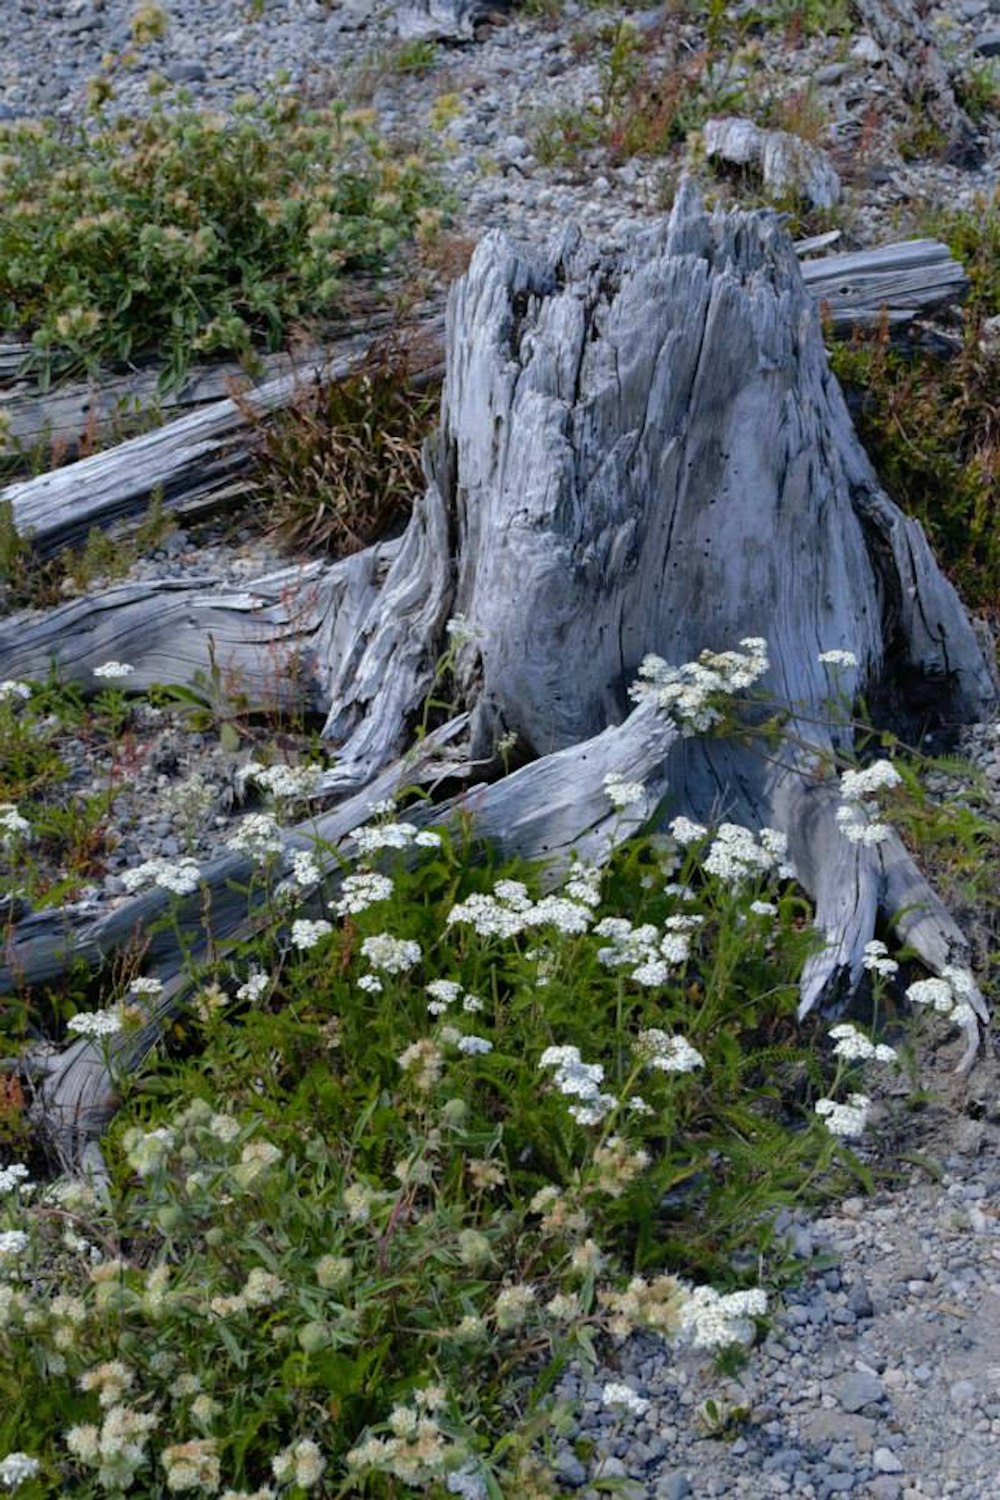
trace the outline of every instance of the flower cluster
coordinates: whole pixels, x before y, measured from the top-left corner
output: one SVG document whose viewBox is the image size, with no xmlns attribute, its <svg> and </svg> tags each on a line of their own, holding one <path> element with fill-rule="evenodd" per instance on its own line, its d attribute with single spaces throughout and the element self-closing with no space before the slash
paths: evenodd
<svg viewBox="0 0 1000 1500">
<path fill-rule="evenodd" d="M 151 884 L 177 895 L 191 894 L 198 889 L 200 881 L 200 869 L 197 861 L 187 856 L 172 860 L 160 857 L 155 857 L 124 873 L 120 879 L 127 892 L 133 893 Z"/>
<path fill-rule="evenodd" d="M 399 850 L 412 846 L 426 848 L 436 848 L 441 846 L 441 836 L 429 830 L 421 830 L 414 824 L 403 821 L 364 825 L 354 830 L 352 836 L 360 855 L 367 857 L 383 849 Z"/>
<path fill-rule="evenodd" d="M 787 859 L 787 837 L 777 830 L 765 827 L 761 830 L 758 843 L 751 830 L 737 824 L 721 823 L 718 828 L 702 864 L 706 873 L 713 874 L 728 886 L 736 888 L 753 879 L 773 873 L 782 879 L 795 879 L 795 868 Z"/>
<path fill-rule="evenodd" d="M 613 772 L 604 777 L 604 787 L 613 808 L 620 811 L 630 806 L 645 804 L 646 790 L 642 782 L 628 782 L 619 773 Z"/>
<path fill-rule="evenodd" d="M 698 1286 L 689 1289 L 679 1315 L 680 1332 L 697 1348 L 718 1348 L 751 1342 L 755 1332 L 754 1319 L 765 1315 L 767 1307 L 766 1293 L 760 1288 L 723 1294 L 708 1286 Z"/>
<path fill-rule="evenodd" d="M 492 893 L 475 893 L 453 907 L 447 917 L 448 924 L 469 923 L 480 936 L 510 938 L 539 927 L 550 926 L 567 935 L 576 935 L 587 931 L 593 919 L 590 893 L 593 888 L 592 882 L 585 882 L 587 900 L 572 900 L 565 896 L 549 895 L 535 902 L 529 897 L 526 886 L 517 880 L 501 880 L 496 883 Z"/>
<path fill-rule="evenodd" d="M 879 807 L 873 799 L 880 791 L 889 790 L 900 784 L 901 777 L 891 762 L 879 760 L 862 769 L 845 771 L 841 776 L 839 786 L 841 803 L 836 812 L 836 819 L 839 830 L 849 841 L 867 847 L 881 844 L 889 838 L 892 830 L 888 824 L 878 821 Z"/>
<path fill-rule="evenodd" d="M 682 1036 L 670 1035 L 657 1028 L 649 1028 L 640 1032 L 637 1041 L 636 1051 L 649 1069 L 663 1072 L 681 1074 L 692 1072 L 704 1066 L 704 1057 Z"/>
<path fill-rule="evenodd" d="M 875 1061 L 881 1063 L 893 1062 L 897 1055 L 895 1049 L 886 1044 L 876 1044 L 850 1023 L 842 1023 L 832 1028 L 828 1034 L 835 1042 L 834 1055 L 848 1061 Z"/>
<path fill-rule="evenodd" d="M 702 922 L 699 916 L 668 917 L 663 934 L 651 923 L 636 927 L 626 918 L 605 918 L 593 928 L 596 935 L 610 940 L 611 946 L 598 949 L 598 961 L 609 968 L 629 967 L 630 978 L 644 987 L 655 987 L 666 983 L 671 969 L 682 966 L 689 959 L 691 940 L 690 933 Z"/>
<path fill-rule="evenodd" d="M 539 1061 L 539 1068 L 554 1068 L 553 1082 L 562 1096 L 581 1101 L 569 1106 L 569 1113 L 579 1124 L 592 1125 L 600 1123 L 617 1104 L 616 1097 L 602 1092 L 600 1086 L 604 1078 L 603 1064 L 589 1064 L 583 1062 L 578 1048 L 570 1045 L 547 1047 Z"/>
<path fill-rule="evenodd" d="M 739 642 L 743 651 L 702 652 L 698 660 L 674 668 L 655 654 L 645 657 L 639 669 L 639 679 L 630 689 L 630 696 L 638 703 L 649 701 L 676 721 L 686 736 L 708 730 L 723 720 L 724 712 L 719 700 L 750 688 L 769 670 L 766 640 L 748 636 Z"/>
<path fill-rule="evenodd" d="M 864 1133 L 871 1101 L 867 1096 L 857 1093 L 852 1093 L 844 1104 L 828 1098 L 822 1098 L 816 1101 L 814 1108 L 817 1115 L 821 1117 L 830 1133 L 838 1137 L 847 1139 L 858 1138 Z"/>
<path fill-rule="evenodd" d="M 973 976 L 968 970 L 956 965 L 945 965 L 939 977 L 914 982 L 906 990 L 907 999 L 914 1005 L 925 1006 L 949 1018 L 957 1027 L 968 1027 L 976 1024 L 976 1014 L 975 1001 L 978 994 Z"/>
</svg>

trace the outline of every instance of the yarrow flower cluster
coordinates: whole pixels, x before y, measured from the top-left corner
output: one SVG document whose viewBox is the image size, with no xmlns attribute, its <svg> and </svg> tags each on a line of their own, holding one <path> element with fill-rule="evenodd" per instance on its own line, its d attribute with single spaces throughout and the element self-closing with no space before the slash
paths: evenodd
<svg viewBox="0 0 1000 1500">
<path fill-rule="evenodd" d="M 863 966 L 867 971 L 878 977 L 891 977 L 898 972 L 899 966 L 896 961 L 888 957 L 888 950 L 885 944 L 879 940 L 872 939 L 864 947 Z"/>
<path fill-rule="evenodd" d="M 418 941 L 397 938 L 388 933 L 382 933 L 367 937 L 361 944 L 361 953 L 373 967 L 387 973 L 394 974 L 406 972 L 420 962 L 422 955 L 421 947 Z"/>
<path fill-rule="evenodd" d="M 376 903 L 390 898 L 394 889 L 394 881 L 386 875 L 370 872 L 362 872 L 346 876 L 342 883 L 340 898 L 330 903 L 330 907 L 338 916 L 343 916 L 360 914 Z"/>
<path fill-rule="evenodd" d="M 651 1404 L 649 1400 L 639 1395 L 633 1388 L 622 1382 L 609 1382 L 604 1385 L 601 1395 L 603 1403 L 607 1406 L 618 1408 L 634 1416 L 641 1417 L 648 1411 Z"/>
<path fill-rule="evenodd" d="M 19 1163 L 13 1163 L 6 1166 L 0 1166 L 0 1194 L 26 1190 L 31 1186 L 29 1168 L 23 1164 Z"/>
<path fill-rule="evenodd" d="M 665 932 L 661 933 L 653 924 L 643 924 L 635 928 L 628 919 L 613 917 L 603 919 L 594 929 L 595 935 L 609 939 L 612 945 L 598 950 L 598 961 L 607 968 L 627 967 L 631 969 L 630 978 L 648 988 L 667 983 L 671 969 L 683 965 L 689 958 L 691 941 L 690 934 L 702 921 L 697 915 L 668 918 Z"/>
<path fill-rule="evenodd" d="M 636 1051 L 644 1061 L 647 1068 L 658 1071 L 681 1074 L 692 1072 L 705 1065 L 703 1056 L 682 1036 L 668 1034 L 657 1028 L 649 1028 L 640 1032 L 637 1040 Z"/>
<path fill-rule="evenodd" d="M 442 844 L 440 835 L 429 830 L 419 830 L 415 824 L 403 821 L 365 825 L 354 830 L 352 836 L 360 855 L 369 856 L 382 849 L 403 849 L 409 847 L 437 848 Z"/>
<path fill-rule="evenodd" d="M 317 792 L 323 773 L 322 767 L 313 765 L 293 766 L 278 764 L 266 767 L 252 763 L 242 769 L 241 780 L 254 782 L 277 800 L 292 800 L 306 798 Z"/>
<path fill-rule="evenodd" d="M 819 654 L 818 661 L 823 664 L 845 669 L 853 668 L 858 665 L 858 657 L 850 650 L 830 649 Z"/>
<path fill-rule="evenodd" d="M 40 1468 L 39 1460 L 22 1452 L 10 1452 L 0 1462 L 0 1483 L 10 1490 L 16 1488 L 21 1484 L 37 1475 Z"/>
<path fill-rule="evenodd" d="M 735 887 L 760 876 L 775 873 L 779 879 L 795 879 L 794 866 L 787 860 L 787 837 L 777 830 L 765 827 L 761 830 L 758 843 L 750 829 L 731 823 L 721 823 L 718 828 L 709 849 L 702 862 L 705 871 L 718 877 L 724 884 Z"/>
<path fill-rule="evenodd" d="M 132 674 L 135 669 L 132 665 L 112 659 L 93 669 L 93 675 L 98 678 L 108 680 L 123 680 Z"/>
<path fill-rule="evenodd" d="M 284 849 L 284 839 L 276 819 L 268 812 L 248 815 L 226 842 L 226 847 L 235 852 L 245 854 L 259 862 L 265 862 L 273 856 L 282 853 Z"/>
<path fill-rule="evenodd" d="M 111 1009 L 97 1012 L 78 1012 L 67 1023 L 67 1030 L 83 1037 L 98 1040 L 115 1035 L 123 1029 L 123 1018 L 120 1010 Z"/>
<path fill-rule="evenodd" d="M 976 1011 L 974 1002 L 978 993 L 972 973 L 956 965 L 945 965 L 939 977 L 914 982 L 905 991 L 907 998 L 913 1005 L 926 1006 L 947 1017 L 958 1027 L 967 1027 L 976 1025 Z"/>
<path fill-rule="evenodd" d="M 707 1285 L 690 1288 L 679 1315 L 680 1331 L 697 1348 L 719 1348 L 735 1344 L 748 1344 L 754 1336 L 755 1328 L 753 1320 L 764 1315 L 767 1308 L 766 1292 L 758 1288 L 723 1295 Z"/>
<path fill-rule="evenodd" d="M 842 1023 L 832 1028 L 828 1034 L 835 1042 L 834 1055 L 848 1061 L 875 1061 L 881 1063 L 893 1062 L 897 1055 L 895 1049 L 886 1044 L 874 1043 L 851 1023 Z"/>
<path fill-rule="evenodd" d="M 18 838 L 25 840 L 31 836 L 31 824 L 19 812 L 15 804 L 9 803 L 0 803 L 0 842 L 6 847 L 13 839 Z"/>
<path fill-rule="evenodd" d="M 448 926 L 461 922 L 470 924 L 480 936 L 508 938 L 539 927 L 550 926 L 567 935 L 577 935 L 587 931 L 593 918 L 589 880 L 586 900 L 572 900 L 564 896 L 548 895 L 536 902 L 532 901 L 523 883 L 513 880 L 501 880 L 496 883 L 492 893 L 475 893 L 452 908 L 447 917 Z"/>
<path fill-rule="evenodd" d="M 881 791 L 891 789 L 900 784 L 902 779 L 891 762 L 879 760 L 862 769 L 845 771 L 840 778 L 840 794 L 842 801 L 835 814 L 839 830 L 850 842 L 869 847 L 885 842 L 892 833 L 891 826 L 878 820 L 879 809 L 876 801 L 868 800 Z"/>
<path fill-rule="evenodd" d="M 548 1047 L 539 1059 L 539 1068 L 554 1068 L 554 1085 L 563 1096 L 581 1101 L 569 1107 L 569 1114 L 580 1124 L 591 1125 L 600 1123 L 617 1104 L 616 1097 L 602 1092 L 600 1086 L 604 1078 L 604 1065 L 584 1063 L 578 1048 L 569 1045 Z"/>
<path fill-rule="evenodd" d="M 307 950 L 313 948 L 325 937 L 332 933 L 333 928 L 332 924 L 324 919 L 297 919 L 291 924 L 290 939 L 292 946 L 300 950 Z"/>
<path fill-rule="evenodd" d="M 630 806 L 645 803 L 646 789 L 642 782 L 628 782 L 619 773 L 613 772 L 604 777 L 604 788 L 613 807 L 620 811 Z"/>
<path fill-rule="evenodd" d="M 630 697 L 637 703 L 650 702 L 673 718 L 686 736 L 705 731 L 722 721 L 724 714 L 717 700 L 752 687 L 769 669 L 766 640 L 748 636 L 739 642 L 743 651 L 702 652 L 697 661 L 673 667 L 656 655 L 646 655 L 639 669 L 639 680 L 630 687 Z"/>
<path fill-rule="evenodd" d="M 844 1104 L 828 1098 L 822 1098 L 816 1101 L 815 1111 L 823 1120 L 830 1133 L 841 1138 L 850 1139 L 859 1137 L 864 1133 L 871 1101 L 867 1096 L 857 1093 L 852 1093 Z"/>
<path fill-rule="evenodd" d="M 29 700 L 32 696 L 32 689 L 29 684 L 16 680 L 8 679 L 0 682 L 0 702 L 21 702 Z"/>
<path fill-rule="evenodd" d="M 134 893 L 150 883 L 177 895 L 191 894 L 198 889 L 200 881 L 200 869 L 197 861 L 189 857 L 172 860 L 156 857 L 121 875 L 122 883 L 127 892 Z"/>
</svg>

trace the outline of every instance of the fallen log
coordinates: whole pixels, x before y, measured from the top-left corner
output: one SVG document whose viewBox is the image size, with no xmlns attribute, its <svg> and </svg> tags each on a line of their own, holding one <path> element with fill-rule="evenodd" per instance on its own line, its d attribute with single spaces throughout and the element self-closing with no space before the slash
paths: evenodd
<svg viewBox="0 0 1000 1500">
<path fill-rule="evenodd" d="M 448 300 L 446 376 L 439 433 L 426 449 L 427 489 L 379 580 L 373 567 L 352 604 L 331 597 L 321 627 L 330 700 L 326 730 L 339 758 L 322 791 L 349 799 L 314 821 L 313 833 L 342 841 L 370 803 L 401 783 L 476 773 L 489 782 L 418 816 L 436 822 L 465 807 L 479 831 L 520 852 L 558 860 L 574 847 L 601 861 L 615 838 L 602 786 L 609 770 L 646 782 L 651 810 L 783 831 L 825 942 L 802 976 L 803 1011 L 856 986 L 877 916 L 884 916 L 934 972 L 966 955 L 961 935 L 898 840 L 872 846 L 847 842 L 835 821 L 834 759 L 853 755 L 853 728 L 829 715 L 830 681 L 817 653 L 834 647 L 855 654 L 838 687 L 878 705 L 885 726 L 903 726 L 918 698 L 927 723 L 961 723 L 993 708 L 995 687 L 974 631 L 920 530 L 885 495 L 859 443 L 824 352 L 819 319 L 789 240 L 772 214 L 706 214 L 694 189 L 683 186 L 669 219 L 638 233 L 623 252 L 602 252 L 571 227 L 541 250 L 489 233 Z M 647 703 L 633 710 L 628 692 L 649 652 L 677 665 L 754 636 L 771 643 L 763 690 L 786 714 L 780 744 L 761 755 L 750 732 L 731 739 L 681 733 Z M 96 966 L 134 933 L 148 934 L 163 900 L 148 896 L 105 915 L 89 911 L 32 915 L 13 926 L 0 989 L 53 981 L 71 954 Z M 203 893 L 181 911 L 192 941 L 220 953 L 252 919 L 230 857 L 204 871 Z M 415 716 L 448 649 L 464 746 L 450 746 L 448 767 L 410 760 Z M 154 932 L 145 960 L 162 979 L 179 975 L 183 957 L 172 928 Z M 506 776 L 497 744 L 513 733 L 528 764 Z M 80 1096 L 57 1095 L 75 1123 Z"/>
</svg>

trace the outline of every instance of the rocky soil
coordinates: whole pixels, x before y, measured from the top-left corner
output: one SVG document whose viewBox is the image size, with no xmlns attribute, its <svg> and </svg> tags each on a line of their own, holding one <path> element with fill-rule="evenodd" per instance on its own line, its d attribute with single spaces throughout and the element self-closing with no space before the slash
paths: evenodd
<svg viewBox="0 0 1000 1500">
<path fill-rule="evenodd" d="M 564 1492 L 657 1498 L 790 1496 L 819 1500 L 842 1493 L 879 1500 L 989 1500 L 1000 1492 L 1000 1079 L 991 1051 L 965 1080 L 952 1075 L 959 1048 L 931 1036 L 920 1059 L 921 1105 L 903 1078 L 882 1097 L 869 1160 L 886 1185 L 872 1198 L 851 1198 L 820 1219 L 790 1212 L 781 1227 L 805 1272 L 740 1376 L 727 1379 L 692 1356 L 674 1358 L 640 1337 L 609 1354 L 608 1367 L 583 1388 L 583 1421 L 558 1450 Z M 439 275 L 488 227 L 536 239 L 575 217 L 597 239 L 621 240 L 636 220 L 662 212 L 682 169 L 696 169 L 721 200 L 760 194 L 758 182 L 711 175 L 699 128 L 682 132 L 667 156 L 637 157 L 583 140 L 564 150 L 568 123 L 608 104 L 610 31 L 626 14 L 640 41 L 636 65 L 676 72 L 691 67 L 707 45 L 700 10 L 669 6 L 628 12 L 567 3 L 483 22 L 464 40 L 446 39 L 413 49 L 414 14 L 364 0 L 166 0 L 169 30 L 115 72 L 116 108 L 143 107 L 150 73 L 188 88 L 196 102 L 225 109 L 238 94 L 277 83 L 324 100 L 340 94 L 377 112 L 383 127 L 438 153 L 457 205 Z M 855 18 L 808 1 L 783 5 L 781 26 L 747 26 L 741 50 L 727 49 L 699 79 L 723 112 L 751 115 L 770 127 L 801 132 L 841 179 L 838 202 L 798 214 L 796 232 L 838 229 L 844 250 L 905 236 L 939 206 L 973 205 L 1000 182 L 1000 120 L 987 113 L 964 160 L 914 159 L 922 111 L 902 98 L 896 61 Z M 119 808 L 123 838 L 89 899 L 114 899 L 123 867 L 156 854 L 210 854 L 230 825 L 234 759 L 211 734 L 190 734 L 175 713 L 145 710 L 134 728 L 139 751 L 128 795 Z M 0 120 L 50 113 L 73 120 L 85 112 L 87 83 L 108 61 L 130 50 L 134 0 L 7 0 L 0 72 Z M 217 530 L 177 532 L 133 571 L 138 578 L 198 572 L 242 581 L 278 562 L 273 546 L 247 530 L 234 540 Z M 1000 0 L 952 0 L 924 6 L 926 26 L 955 76 L 983 85 L 1000 45 Z M 650 1405 L 642 1417 L 617 1418 L 599 1400 L 604 1381 L 625 1378 Z M 966 740 L 1000 802 L 1000 751 L 994 725 L 985 725 Z M 69 747 L 82 791 L 106 774 L 81 744 Z M 563 1389 L 579 1396 L 579 1379 L 570 1373 Z"/>
</svg>

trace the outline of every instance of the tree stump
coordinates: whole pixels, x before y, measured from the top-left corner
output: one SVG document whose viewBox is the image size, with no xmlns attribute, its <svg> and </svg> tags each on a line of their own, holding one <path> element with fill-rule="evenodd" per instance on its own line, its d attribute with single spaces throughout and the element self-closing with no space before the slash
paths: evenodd
<svg viewBox="0 0 1000 1500">
<path fill-rule="evenodd" d="M 850 700 L 863 694 L 887 724 L 910 729 L 916 701 L 923 725 L 959 724 L 993 707 L 996 689 L 972 627 L 920 530 L 884 494 L 857 438 L 823 347 L 819 318 L 789 239 L 773 214 L 705 212 L 693 187 L 683 186 L 669 219 L 638 233 L 624 253 L 604 253 L 571 228 L 542 250 L 489 233 L 448 300 L 446 377 L 439 433 L 426 451 L 427 490 L 381 572 L 354 558 L 359 586 L 327 588 L 319 648 L 329 702 L 326 732 L 339 758 L 323 789 L 348 801 L 289 835 L 298 844 L 312 832 L 344 843 L 371 800 L 417 779 L 487 781 L 418 816 L 443 822 L 463 808 L 506 849 L 560 864 L 574 846 L 601 861 L 636 822 L 615 820 L 601 788 L 609 771 L 648 783 L 643 815 L 730 821 L 782 831 L 826 942 L 802 975 L 802 1012 L 855 986 L 880 913 L 934 972 L 964 956 L 963 936 L 895 836 L 876 846 L 849 843 L 838 830 L 832 756 L 852 753 L 853 730 L 827 713 L 832 681 L 818 653 L 837 647 L 857 657 L 839 684 Z M 788 709 L 780 746 L 763 756 L 750 740 L 685 735 L 628 693 L 648 652 L 677 665 L 753 636 L 768 640 L 771 666 L 762 686 Z M 67 945 L 64 914 L 39 914 L 16 928 L 0 985 L 51 977 L 70 952 L 95 962 L 138 924 L 148 925 L 160 897 L 145 897 L 107 917 L 74 914 Z M 411 754 L 415 718 L 451 640 L 460 713 Z M 207 870 L 216 952 L 253 921 L 228 898 L 233 858 Z M 86 1130 L 74 1115 L 75 1146 L 107 1108 L 89 1063 Z M 65 1064 L 47 1076 L 40 1093 L 73 1114 Z M 154 972 L 176 974 L 180 963 L 164 931 L 151 956 Z M 497 743 L 514 733 L 524 766 L 504 776 Z M 186 919 L 197 927 L 203 907 L 192 897 Z M 461 615 L 462 635 L 446 632 Z"/>
</svg>

